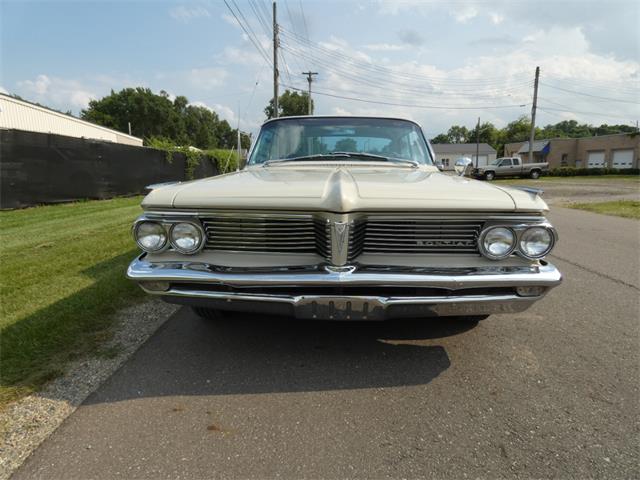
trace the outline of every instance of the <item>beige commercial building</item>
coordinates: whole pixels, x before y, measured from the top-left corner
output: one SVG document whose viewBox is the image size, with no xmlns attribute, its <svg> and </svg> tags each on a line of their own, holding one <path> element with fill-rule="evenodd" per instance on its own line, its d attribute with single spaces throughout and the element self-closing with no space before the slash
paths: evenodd
<svg viewBox="0 0 640 480">
<path fill-rule="evenodd" d="M 478 146 L 474 143 L 461 143 L 459 144 L 431 144 L 436 157 L 436 163 L 441 165 L 446 170 L 453 170 L 455 162 L 458 158 L 464 157 L 471 158 L 476 166 L 476 152 L 477 154 L 477 166 L 485 166 L 492 161 L 496 159 L 496 150 L 487 143 L 480 143 Z"/>
<path fill-rule="evenodd" d="M 533 141 L 533 162 L 548 161 L 550 168 L 566 167 L 587 168 L 639 168 L 640 144 L 640 134 L 634 133 L 630 134 L 615 134 L 592 137 L 574 138 L 559 138 Z M 522 158 L 524 163 L 528 162 L 529 150 L 529 141 L 505 144 L 505 156 L 518 156 Z"/>
<path fill-rule="evenodd" d="M 143 140 L 133 136 L 88 122 L 72 116 L 61 113 L 0 93 L 0 128 L 61 135 L 80 138 L 94 139 L 129 145 L 142 146 Z"/>
</svg>

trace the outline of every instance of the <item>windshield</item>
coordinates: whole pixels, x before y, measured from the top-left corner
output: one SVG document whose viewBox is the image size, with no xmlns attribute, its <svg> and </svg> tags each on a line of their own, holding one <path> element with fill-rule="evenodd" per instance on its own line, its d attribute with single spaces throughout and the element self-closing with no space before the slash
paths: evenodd
<svg viewBox="0 0 640 480">
<path fill-rule="evenodd" d="M 285 119 L 269 122 L 263 126 L 248 164 L 260 164 L 270 161 L 315 156 L 314 158 L 330 158 L 332 153 L 370 154 L 350 156 L 350 160 L 375 161 L 375 155 L 392 159 L 408 160 L 422 164 L 433 164 L 421 129 L 415 124 L 405 120 L 348 117 L 336 118 L 309 117 Z"/>
<path fill-rule="evenodd" d="M 497 165 L 504 159 L 500 158 L 497 158 L 499 159 L 496 159 L 489 163 L 489 165 Z"/>
</svg>

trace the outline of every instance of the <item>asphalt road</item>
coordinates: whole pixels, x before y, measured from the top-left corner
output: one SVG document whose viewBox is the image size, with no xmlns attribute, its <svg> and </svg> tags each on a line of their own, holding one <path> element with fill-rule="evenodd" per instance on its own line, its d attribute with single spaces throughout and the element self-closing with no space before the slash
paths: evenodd
<svg viewBox="0 0 640 480">
<path fill-rule="evenodd" d="M 639 222 L 556 208 L 551 216 L 562 237 L 552 259 L 564 273 L 566 281 L 530 310 L 518 315 L 497 315 L 479 324 L 447 320 L 398 322 L 390 324 L 305 323 L 257 316 L 238 317 L 208 324 L 182 309 L 64 423 L 17 472 L 14 479 L 135 478 L 382 478 L 386 477 L 477 478 L 640 478 L 640 295 Z"/>
</svg>

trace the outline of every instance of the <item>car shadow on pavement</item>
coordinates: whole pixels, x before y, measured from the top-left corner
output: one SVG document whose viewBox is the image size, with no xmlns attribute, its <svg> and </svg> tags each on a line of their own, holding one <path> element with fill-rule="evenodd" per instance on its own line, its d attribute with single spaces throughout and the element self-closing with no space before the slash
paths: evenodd
<svg viewBox="0 0 640 480">
<path fill-rule="evenodd" d="M 213 321 L 200 319 L 187 308 L 182 308 L 117 372 L 96 392 L 87 399 L 85 405 L 148 397 L 296 392 L 389 387 L 427 384 L 450 367 L 450 360 L 444 347 L 436 339 L 462 333 L 477 326 L 477 322 L 460 319 L 427 319 L 386 322 L 317 322 L 248 314 L 230 314 L 223 319 Z"/>
</svg>

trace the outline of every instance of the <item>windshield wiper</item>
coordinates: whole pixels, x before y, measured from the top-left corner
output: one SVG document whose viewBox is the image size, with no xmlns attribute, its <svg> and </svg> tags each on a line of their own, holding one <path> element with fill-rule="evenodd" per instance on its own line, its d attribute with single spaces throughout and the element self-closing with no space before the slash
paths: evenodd
<svg viewBox="0 0 640 480">
<path fill-rule="evenodd" d="M 345 155 L 348 157 L 358 157 L 375 159 L 375 160 L 391 162 L 396 163 L 405 163 L 413 165 L 414 167 L 418 167 L 419 163 L 413 160 L 390 157 L 374 154 L 363 152 L 332 152 L 332 154 L 341 155 Z"/>
<path fill-rule="evenodd" d="M 286 162 L 302 161 L 317 160 L 321 160 L 333 158 L 352 158 L 357 157 L 374 159 L 378 161 L 382 161 L 396 163 L 405 163 L 417 167 L 420 165 L 417 161 L 407 159 L 403 159 L 362 152 L 332 152 L 327 154 L 316 154 L 287 158 L 268 160 L 261 165 L 266 166 L 272 164 Z"/>
<path fill-rule="evenodd" d="M 268 160 L 263 163 L 263 166 L 276 163 L 297 161 L 316 160 L 321 160 L 329 158 L 349 158 L 348 154 L 340 152 L 335 152 L 328 154 L 319 154 L 307 155 L 295 157 L 278 159 Z"/>
</svg>

